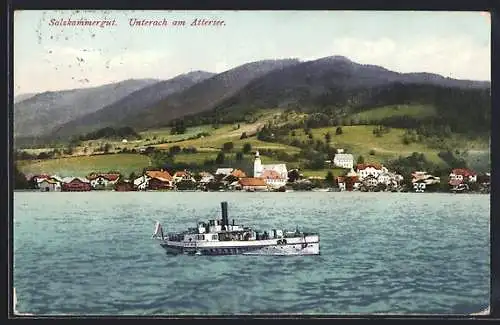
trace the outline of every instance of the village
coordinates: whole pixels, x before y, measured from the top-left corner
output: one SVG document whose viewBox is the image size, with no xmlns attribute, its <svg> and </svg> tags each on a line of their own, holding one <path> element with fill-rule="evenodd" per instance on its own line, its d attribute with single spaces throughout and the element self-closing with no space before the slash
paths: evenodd
<svg viewBox="0 0 500 325">
<path fill-rule="evenodd" d="M 478 174 L 471 170 L 463 168 L 456 168 L 451 170 L 448 179 L 444 180 L 425 171 L 414 171 L 411 175 L 411 180 L 406 180 L 403 176 L 389 170 L 381 164 L 354 164 L 354 155 L 345 153 L 340 148 L 332 161 L 333 166 L 344 169 L 345 173 L 341 176 L 333 177 L 303 177 L 299 170 L 293 169 L 288 170 L 286 164 L 263 164 L 259 152 L 255 152 L 253 167 L 253 175 L 247 175 L 244 171 L 230 167 L 218 168 L 214 172 L 205 171 L 193 173 L 188 170 L 170 171 L 162 169 L 156 170 L 144 170 L 143 174 L 132 179 L 126 179 L 118 171 L 110 172 L 94 172 L 84 177 L 62 177 L 44 174 L 36 175 L 25 175 L 34 186 L 35 190 L 43 192 L 75 192 L 104 190 L 119 191 L 242 191 L 253 192 L 257 191 L 276 192 L 305 191 L 352 191 L 375 192 L 446 192 L 463 193 L 467 192 L 490 193 L 490 173 Z"/>
</svg>

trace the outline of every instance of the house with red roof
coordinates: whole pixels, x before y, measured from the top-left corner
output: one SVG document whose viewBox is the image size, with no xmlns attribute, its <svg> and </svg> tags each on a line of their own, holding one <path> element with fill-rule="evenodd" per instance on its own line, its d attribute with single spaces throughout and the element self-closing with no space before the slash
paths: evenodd
<svg viewBox="0 0 500 325">
<path fill-rule="evenodd" d="M 239 179 L 237 186 L 234 188 L 246 191 L 268 191 L 268 187 L 264 179 L 260 178 L 248 177 L 244 178 Z"/>
<path fill-rule="evenodd" d="M 335 179 L 340 190 L 341 191 L 352 191 L 358 188 L 361 184 L 357 175 L 353 170 L 350 171 L 353 171 L 348 173 L 344 176 L 340 176 Z"/>
<path fill-rule="evenodd" d="M 286 186 L 288 180 L 287 178 L 283 178 L 280 173 L 275 170 L 269 169 L 265 169 L 261 174 L 260 178 L 264 179 L 265 183 L 270 187 L 274 189 L 278 189 L 283 187 Z"/>
<path fill-rule="evenodd" d="M 234 169 L 230 174 L 230 175 L 235 177 L 238 178 L 243 178 L 247 177 L 246 173 L 243 171 L 239 169 Z"/>
<path fill-rule="evenodd" d="M 477 182 L 477 173 L 469 169 L 463 168 L 457 168 L 452 170 L 449 176 L 450 185 L 454 184 L 467 183 L 473 183 Z"/>
<path fill-rule="evenodd" d="M 143 175 L 139 177 L 134 180 L 134 187 L 140 190 L 160 190 L 171 189 L 173 186 L 173 182 L 174 182 L 173 178 L 168 171 L 162 169 L 160 170 L 148 171 Z"/>
<path fill-rule="evenodd" d="M 387 168 L 386 168 L 379 164 L 375 163 L 370 163 L 366 164 L 357 164 L 356 167 L 356 173 L 358 176 L 360 181 L 369 176 L 373 177 L 373 178 L 377 179 L 379 175 L 385 172 L 386 173 L 388 172 Z"/>
<path fill-rule="evenodd" d="M 176 171 L 172 177 L 173 178 L 173 182 L 176 183 L 183 181 L 196 182 L 196 181 L 192 175 L 191 174 L 191 173 L 186 170 L 182 171 Z"/>
<path fill-rule="evenodd" d="M 91 187 L 96 190 L 110 188 L 114 187 L 114 186 L 118 181 L 120 177 L 120 174 L 116 173 L 91 173 L 91 174 L 87 176 L 87 178 L 90 182 Z"/>
<path fill-rule="evenodd" d="M 67 177 L 63 179 L 63 183 L 61 186 L 61 190 L 64 191 L 78 192 L 85 191 L 91 191 L 92 188 L 88 179 L 79 177 Z"/>
<path fill-rule="evenodd" d="M 43 179 L 41 179 L 38 183 L 37 181 L 37 185 L 41 192 L 46 192 L 61 191 L 61 182 L 54 178 L 50 177 Z"/>
</svg>

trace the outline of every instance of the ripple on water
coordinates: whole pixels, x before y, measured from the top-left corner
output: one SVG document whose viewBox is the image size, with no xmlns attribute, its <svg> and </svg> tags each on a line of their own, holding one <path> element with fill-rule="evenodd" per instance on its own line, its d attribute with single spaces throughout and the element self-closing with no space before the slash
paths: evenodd
<svg viewBox="0 0 500 325">
<path fill-rule="evenodd" d="M 149 315 L 153 314 L 326 313 L 344 314 L 371 313 L 468 313 L 485 308 L 489 300 L 489 197 L 480 195 L 470 197 L 442 194 L 425 195 L 370 193 L 287 193 L 272 195 L 265 193 L 91 193 L 52 193 L 39 200 L 39 193 L 15 193 L 14 279 L 20 311 L 41 314 L 92 314 Z M 228 200 L 230 219 L 263 229 L 277 226 L 300 227 L 320 231 L 322 255 L 307 257 L 234 256 L 220 257 L 169 256 L 150 238 L 155 219 L 164 222 L 167 231 L 182 230 L 200 220 L 219 215 L 218 201 Z"/>
</svg>

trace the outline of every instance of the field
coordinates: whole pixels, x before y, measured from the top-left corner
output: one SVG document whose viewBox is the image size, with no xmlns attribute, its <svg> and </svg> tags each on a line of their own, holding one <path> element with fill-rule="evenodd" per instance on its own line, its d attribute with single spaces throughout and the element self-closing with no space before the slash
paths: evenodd
<svg viewBox="0 0 500 325">
<path fill-rule="evenodd" d="M 147 156 L 135 154 L 114 154 L 112 155 L 100 155 L 72 157 L 45 160 L 21 161 L 17 162 L 20 171 L 26 174 L 38 174 L 42 173 L 55 174 L 61 177 L 72 176 L 85 176 L 92 172 L 105 172 L 113 170 L 118 171 L 127 176 L 132 172 L 138 173 L 142 173 L 143 168 L 148 167 L 151 162 Z"/>
<path fill-rule="evenodd" d="M 219 151 L 225 142 L 233 142 L 235 152 L 236 151 L 241 150 L 246 142 L 252 145 L 253 150 L 265 149 L 286 151 L 291 153 L 299 151 L 299 148 L 278 143 L 273 143 L 261 141 L 253 137 L 242 139 L 240 137 L 243 132 L 247 132 L 249 134 L 256 131 L 258 127 L 262 126 L 262 123 L 257 123 L 241 125 L 240 129 L 234 130 L 232 126 L 225 126 L 215 130 L 209 136 L 197 139 L 188 140 L 172 143 L 167 143 L 155 145 L 153 146 L 160 149 L 167 149 L 175 145 L 182 147 L 196 147 L 200 151 Z"/>
<path fill-rule="evenodd" d="M 392 117 L 406 116 L 416 118 L 423 118 L 437 115 L 434 106 L 422 105 L 394 105 L 392 106 L 387 106 L 375 108 L 365 111 L 351 115 L 351 118 L 356 118 L 360 120 L 371 121 L 379 121 L 385 118 Z"/>
<path fill-rule="evenodd" d="M 378 137 L 373 134 L 374 126 L 366 125 L 361 126 L 342 126 L 342 134 L 335 136 L 336 127 L 319 128 L 310 130 L 314 139 L 318 139 L 325 141 L 325 134 L 330 131 L 331 137 L 331 146 L 338 148 L 343 148 L 354 154 L 356 159 L 360 154 L 364 157 L 366 162 L 383 162 L 384 160 L 396 158 L 399 156 L 406 156 L 410 155 L 414 152 L 419 152 L 425 154 L 426 158 L 435 163 L 442 165 L 446 163 L 438 156 L 439 149 L 430 148 L 428 145 L 421 143 L 413 143 L 406 145 L 401 141 L 405 131 L 404 129 L 391 128 L 390 132 Z M 455 138 L 458 148 L 485 147 L 480 141 L 471 141 L 470 143 L 463 139 Z M 295 138 L 306 141 L 307 137 L 302 129 L 297 129 Z M 294 138 L 290 135 L 290 139 Z"/>
</svg>

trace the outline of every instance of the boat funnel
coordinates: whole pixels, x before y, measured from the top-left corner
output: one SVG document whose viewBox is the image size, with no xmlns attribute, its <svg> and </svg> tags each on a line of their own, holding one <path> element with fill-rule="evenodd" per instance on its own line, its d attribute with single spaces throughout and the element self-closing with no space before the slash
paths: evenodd
<svg viewBox="0 0 500 325">
<path fill-rule="evenodd" d="M 222 226 L 224 227 L 229 225 L 228 216 L 228 204 L 226 201 L 222 201 L 224 202 L 221 202 L 222 216 Z"/>
</svg>

